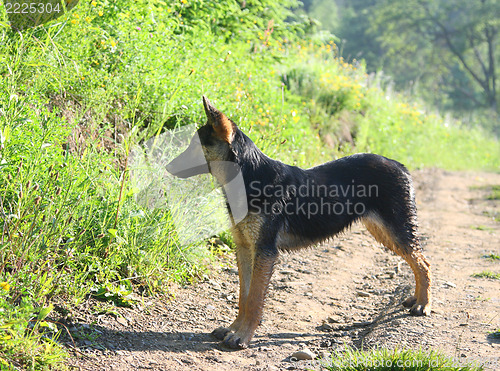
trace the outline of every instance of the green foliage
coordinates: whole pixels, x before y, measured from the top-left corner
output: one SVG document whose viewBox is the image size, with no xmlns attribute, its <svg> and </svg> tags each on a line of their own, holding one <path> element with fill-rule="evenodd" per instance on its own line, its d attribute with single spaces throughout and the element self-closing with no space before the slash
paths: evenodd
<svg viewBox="0 0 500 371">
<path fill-rule="evenodd" d="M 206 94 L 233 118 L 271 155 L 283 150 L 291 162 L 305 164 L 321 145 L 304 117 L 296 125 L 285 127 L 285 117 L 295 111 L 294 104 L 283 100 L 284 93 L 274 65 L 284 56 L 286 45 L 300 34 L 300 25 L 283 21 L 290 15 L 282 5 L 271 2 L 247 2 L 247 7 L 239 12 L 227 12 L 237 2 L 178 2 L 167 4 L 150 1 L 100 1 L 81 4 L 56 22 L 19 33 L 12 32 L 3 22 L 0 26 L 0 217 L 2 231 L 0 241 L 0 280 L 10 290 L 4 300 L 10 311 L 3 311 L 1 318 L 12 312 L 21 318 L 19 302 L 20 297 L 33 307 L 48 307 L 52 301 L 64 296 L 69 306 L 78 302 L 88 293 L 117 305 L 133 305 L 129 292 L 134 288 L 146 296 L 165 289 L 164 283 L 171 281 L 186 282 L 204 275 L 210 256 L 202 241 L 195 244 L 181 245 L 169 210 L 148 208 L 136 201 L 137 191 L 131 182 L 127 160 L 130 151 L 136 144 L 170 128 L 203 120 L 201 95 Z M 37 357 L 41 365 L 51 365 L 61 357 L 53 344 L 30 332 L 28 339 L 23 325 L 16 327 L 15 340 L 1 349 L 6 363 Z M 202 21 L 197 12 L 219 16 Z M 276 144 L 286 133 L 288 140 L 279 149 Z M 203 226 L 193 219 L 193 229 Z"/>
<path fill-rule="evenodd" d="M 129 281 L 125 281 L 126 285 L 121 285 L 117 287 L 116 285 L 106 284 L 99 287 L 93 288 L 91 291 L 93 296 L 103 301 L 111 301 L 117 306 L 127 307 L 131 307 L 134 303 L 134 301 L 131 297 L 133 290 L 132 286 Z"/>
<path fill-rule="evenodd" d="M 499 200 L 500 198 L 500 185 L 483 185 L 485 186 L 481 186 L 471 187 L 471 189 L 477 189 L 489 192 L 489 193 L 486 197 L 487 200 Z"/>
<path fill-rule="evenodd" d="M 499 136 L 500 130 L 498 113 L 499 99 L 497 86 L 499 74 L 496 61 L 499 56 L 498 43 L 500 23 L 497 16 L 500 11 L 499 3 L 494 0 L 477 1 L 457 0 L 422 1 L 418 0 L 353 0 L 332 2 L 338 6 L 338 21 L 334 20 L 322 26 L 343 40 L 340 46 L 343 56 L 350 60 L 365 59 L 368 72 L 384 72 L 389 75 L 399 91 L 412 91 L 441 110 L 451 111 L 456 117 L 466 118 L 472 126 L 482 126 Z M 329 5 L 331 1 L 315 0 L 305 8 L 312 17 L 315 8 Z"/>
<path fill-rule="evenodd" d="M 478 129 L 471 129 L 451 119 L 426 111 L 424 107 L 390 91 L 378 75 L 366 75 L 363 65 L 347 64 L 337 57 L 338 50 L 333 45 L 317 48 L 311 44 L 309 52 L 304 54 L 295 62 L 287 75 L 287 85 L 292 92 L 310 98 L 311 102 L 308 107 L 311 124 L 317 126 L 324 139 L 329 134 L 338 139 L 335 150 L 340 148 L 343 152 L 352 151 L 354 143 L 356 151 L 374 152 L 397 160 L 412 168 L 435 166 L 451 169 L 467 169 L 473 167 L 496 170 L 500 165 L 500 148 L 497 140 L 488 138 L 487 134 Z M 345 130 L 354 138 L 345 137 Z"/>
<path fill-rule="evenodd" d="M 0 282 L 0 309 L 2 313 L 0 320 L 0 346 L 1 350 L 0 361 L 0 369 L 5 370 L 30 369 L 35 370 L 44 369 L 48 367 L 60 368 L 67 354 L 57 342 L 60 331 L 55 324 L 46 318 L 52 310 L 52 306 L 37 308 L 28 300 L 22 300 L 17 304 L 12 304 L 9 298 L 10 287 L 4 282 Z"/>
<path fill-rule="evenodd" d="M 495 260 L 500 260 L 500 256 L 496 254 L 492 253 L 491 254 L 485 255 L 484 258 L 494 261 Z"/>
<path fill-rule="evenodd" d="M 295 2 L 182 0 L 173 2 L 104 0 L 80 3 L 70 12 L 48 24 L 18 33 L 9 28 L 3 12 L 0 25 L 0 258 L 1 326 L 9 337 L 2 345 L 0 362 L 39 368 L 56 364 L 63 355 L 46 331 L 56 334 L 63 329 L 46 319 L 52 304 L 63 297 L 69 308 L 90 293 L 102 300 L 99 305 L 133 305 L 132 290 L 148 296 L 165 290 L 165 282 L 187 282 L 204 276 L 212 256 L 204 241 L 183 244 L 174 222 L 179 204 L 170 204 L 163 208 L 150 208 L 138 201 L 138 190 L 132 181 L 129 158 L 135 147 L 167 130 L 205 121 L 200 97 L 205 94 L 240 126 L 267 154 L 300 166 L 311 166 L 357 150 L 374 151 L 394 157 L 412 167 L 437 165 L 452 168 L 491 168 L 499 165 L 498 143 L 455 124 L 446 125 L 440 116 L 429 116 L 419 107 L 406 103 L 399 97 L 386 98 L 387 92 L 366 76 L 363 65 L 350 65 L 339 59 L 333 36 L 326 34 L 299 42 L 308 26 L 297 21 L 288 10 Z M 234 244 L 225 232 L 212 253 L 221 254 Z M 188 223 L 195 235 L 202 223 L 194 219 Z M 327 141 L 344 131 L 344 139 L 332 144 Z M 466 149 L 467 159 L 458 154 Z M 429 149 L 428 135 L 434 139 Z M 20 322 L 8 322 L 16 316 Z"/>
<path fill-rule="evenodd" d="M 464 0 L 442 1 L 385 1 L 376 7 L 373 26 L 378 32 L 379 38 L 388 52 L 389 61 L 394 61 L 394 56 L 403 57 L 404 63 L 392 64 L 392 68 L 407 69 L 414 71 L 420 69 L 426 71 L 427 75 L 422 80 L 428 86 L 437 77 L 433 73 L 439 73 L 444 81 L 444 90 L 439 89 L 440 80 L 433 82 L 436 91 L 454 98 L 457 105 L 470 109 L 479 104 L 497 111 L 498 97 L 492 87 L 498 73 L 495 69 L 495 50 L 494 45 L 497 39 L 497 31 L 500 24 L 496 15 L 500 10 L 497 1 L 481 1 L 473 2 Z M 437 46 L 431 49 L 426 44 Z M 419 58 L 420 66 L 416 64 Z"/>
<path fill-rule="evenodd" d="M 472 276 L 478 278 L 487 278 L 491 279 L 500 280 L 500 273 L 495 273 L 490 271 L 484 270 L 486 271 L 481 271 L 483 272 L 473 274 Z"/>
<path fill-rule="evenodd" d="M 491 187 L 491 193 L 492 194 L 488 195 L 487 199 L 492 200 L 500 200 L 500 185 L 494 185 L 492 186 Z"/>
</svg>

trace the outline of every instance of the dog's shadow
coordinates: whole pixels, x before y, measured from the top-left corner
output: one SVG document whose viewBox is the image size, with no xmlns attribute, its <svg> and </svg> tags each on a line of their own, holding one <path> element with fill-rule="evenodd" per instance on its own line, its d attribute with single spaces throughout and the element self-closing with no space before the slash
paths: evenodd
<svg viewBox="0 0 500 371">
<path fill-rule="evenodd" d="M 58 341 L 70 349 L 75 349 L 79 352 L 91 352 L 100 351 L 106 353 L 122 355 L 128 352 L 155 351 L 164 351 L 178 353 L 184 353 L 188 351 L 198 353 L 203 353 L 215 349 L 225 352 L 236 351 L 225 346 L 209 332 L 179 331 L 150 331 L 118 330 L 95 324 L 79 323 L 66 326 Z M 275 333 L 268 335 L 256 335 L 250 345 L 250 349 L 264 349 L 274 347 L 280 347 L 285 344 L 294 347 L 299 347 L 301 343 L 313 342 L 318 344 L 337 335 L 331 332 L 323 332 L 318 329 L 317 331 L 296 333 L 287 332 Z M 390 319 L 378 319 L 377 325 L 406 314 L 396 312 L 387 313 Z M 347 324 L 338 331 L 346 332 L 355 329 L 358 325 Z"/>
<path fill-rule="evenodd" d="M 202 353 L 214 349 L 226 352 L 234 351 L 234 349 L 227 348 L 209 332 L 181 331 L 155 331 L 125 330 L 114 329 L 100 325 L 83 323 L 77 323 L 65 324 L 64 329 L 58 341 L 69 348 L 75 348 L 79 351 L 99 351 L 120 354 L 128 352 L 147 351 L 165 351 L 179 353 L 188 351 Z M 407 311 L 399 305 L 401 298 L 406 295 L 408 289 L 399 287 L 390 301 L 384 305 L 379 315 L 370 321 L 362 323 L 345 323 L 333 331 L 326 332 L 321 330 L 321 326 L 317 327 L 315 331 L 301 333 L 277 332 L 266 335 L 257 334 L 253 339 L 250 345 L 251 349 L 262 349 L 273 347 L 279 347 L 285 344 L 299 347 L 299 344 L 311 342 L 320 344 L 331 339 L 329 348 L 339 343 L 340 333 L 348 333 L 354 347 L 362 346 L 366 336 L 379 326 L 384 326 L 393 321 L 408 316 Z"/>
<path fill-rule="evenodd" d="M 209 332 L 197 332 L 187 331 L 183 332 L 153 331 L 127 331 L 111 329 L 100 325 L 81 323 L 71 325 L 72 331 L 67 330 L 61 335 L 58 341 L 70 349 L 75 349 L 79 352 L 94 351 L 108 352 L 118 354 L 124 354 L 128 352 L 155 351 L 165 351 L 177 353 L 184 353 L 188 351 L 202 353 L 214 349 L 226 352 L 236 351 L 225 346 Z M 294 346 L 317 337 L 318 340 L 323 339 L 326 334 L 319 331 L 312 333 L 277 333 L 270 335 L 256 335 L 250 345 L 250 349 L 266 349 L 267 347 L 280 346 L 286 343 Z"/>
</svg>

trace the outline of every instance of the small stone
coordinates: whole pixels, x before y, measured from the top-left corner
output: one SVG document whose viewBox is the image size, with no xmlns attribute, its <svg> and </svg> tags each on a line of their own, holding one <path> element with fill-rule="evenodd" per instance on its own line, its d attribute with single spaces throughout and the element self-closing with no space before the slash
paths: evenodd
<svg viewBox="0 0 500 371">
<path fill-rule="evenodd" d="M 320 351 L 318 355 L 320 357 L 318 358 L 326 359 L 331 358 L 331 353 L 327 351 L 321 350 L 323 351 Z"/>
<path fill-rule="evenodd" d="M 327 318 L 327 321 L 330 323 L 342 323 L 343 321 L 342 317 L 337 315 L 333 315 L 335 316 L 331 316 Z"/>
<path fill-rule="evenodd" d="M 291 355 L 291 359 L 302 360 L 311 360 L 316 358 L 316 354 L 307 348 L 302 349 L 302 350 L 295 352 Z"/>
<path fill-rule="evenodd" d="M 370 293 L 369 293 L 365 291 L 357 290 L 356 293 L 359 297 L 370 297 Z"/>
<path fill-rule="evenodd" d="M 213 289 L 217 291 L 220 291 L 221 289 L 221 285 L 218 283 L 214 281 L 210 281 L 210 283 Z"/>
<path fill-rule="evenodd" d="M 126 319 L 120 316 L 119 315 L 116 319 L 117 322 L 124 326 L 128 326 L 128 323 Z"/>
<path fill-rule="evenodd" d="M 320 344 L 320 347 L 326 348 L 332 346 L 332 341 L 329 339 L 325 339 L 327 340 L 323 340 Z"/>
<path fill-rule="evenodd" d="M 333 328 L 330 324 L 326 323 L 323 323 L 319 328 L 321 331 L 328 332 L 333 330 Z"/>
</svg>

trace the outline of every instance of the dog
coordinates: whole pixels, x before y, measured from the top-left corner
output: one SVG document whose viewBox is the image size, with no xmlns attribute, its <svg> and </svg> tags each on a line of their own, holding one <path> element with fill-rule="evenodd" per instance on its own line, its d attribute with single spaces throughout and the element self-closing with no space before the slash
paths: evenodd
<svg viewBox="0 0 500 371">
<path fill-rule="evenodd" d="M 431 277 L 430 266 L 421 249 L 417 231 L 417 217 L 414 190 L 409 172 L 401 163 L 376 154 L 356 154 L 307 169 L 288 165 L 267 156 L 223 113 L 216 109 L 204 95 L 202 99 L 208 122 L 197 130 L 187 149 L 167 165 L 167 171 L 178 177 L 185 178 L 204 173 L 212 174 L 222 186 L 229 184 L 237 172 L 243 179 L 246 198 L 244 202 L 247 212 L 241 220 L 234 220 L 234 213 L 228 201 L 227 205 L 232 224 L 231 231 L 235 245 L 240 285 L 238 315 L 229 327 L 219 327 L 212 333 L 230 348 L 247 348 L 262 317 L 265 296 L 279 253 L 285 251 L 293 251 L 322 242 L 349 228 L 355 221 L 361 221 L 376 240 L 403 258 L 412 269 L 416 282 L 415 293 L 401 304 L 414 316 L 430 315 L 431 309 Z M 204 157 L 206 163 L 201 165 L 194 159 Z M 194 162 L 197 166 L 185 166 Z"/>
</svg>

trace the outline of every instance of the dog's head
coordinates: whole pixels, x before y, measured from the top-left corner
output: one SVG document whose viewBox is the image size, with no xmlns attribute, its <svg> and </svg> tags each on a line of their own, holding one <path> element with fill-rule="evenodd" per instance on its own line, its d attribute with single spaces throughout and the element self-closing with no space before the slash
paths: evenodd
<svg viewBox="0 0 500 371">
<path fill-rule="evenodd" d="M 232 156 L 231 145 L 239 128 L 223 113 L 216 109 L 204 95 L 203 102 L 207 119 L 206 124 L 199 128 L 191 140 L 187 149 L 167 165 L 167 171 L 176 176 L 182 178 L 187 178 L 196 175 L 207 173 L 211 173 L 217 177 L 220 172 L 218 167 L 225 163 L 232 161 Z"/>
</svg>

